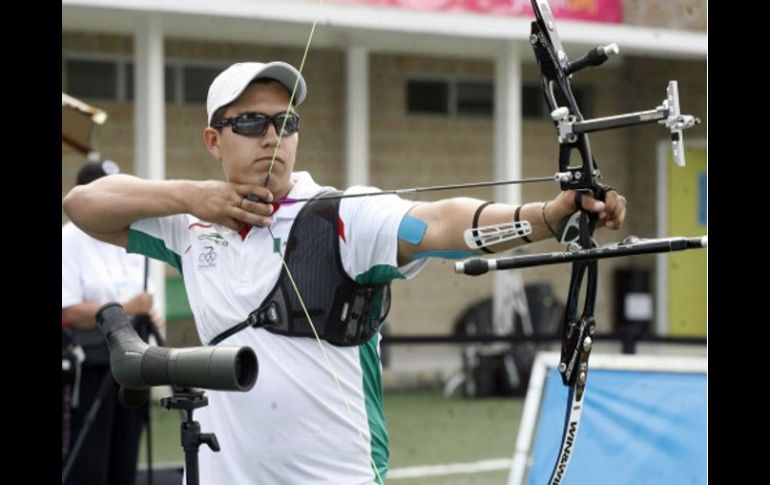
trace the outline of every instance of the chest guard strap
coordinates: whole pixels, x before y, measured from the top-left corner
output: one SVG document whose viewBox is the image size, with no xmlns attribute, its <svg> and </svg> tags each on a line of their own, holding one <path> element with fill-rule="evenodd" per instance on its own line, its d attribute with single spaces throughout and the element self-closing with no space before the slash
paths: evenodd
<svg viewBox="0 0 770 485">
<path fill-rule="evenodd" d="M 291 229 L 287 243 L 284 258 L 321 339 L 338 346 L 357 346 L 369 341 L 379 330 L 390 308 L 390 282 L 375 284 L 358 284 L 345 273 L 341 261 L 339 246 L 339 199 L 327 198 L 342 193 L 338 191 L 328 191 L 316 196 L 319 200 L 308 203 L 301 209 Z M 272 333 L 295 337 L 315 337 L 312 327 L 305 314 L 284 266 L 277 282 L 261 306 L 249 314 L 247 319 L 215 337 L 210 344 L 214 345 L 247 327 L 264 328 Z"/>
</svg>

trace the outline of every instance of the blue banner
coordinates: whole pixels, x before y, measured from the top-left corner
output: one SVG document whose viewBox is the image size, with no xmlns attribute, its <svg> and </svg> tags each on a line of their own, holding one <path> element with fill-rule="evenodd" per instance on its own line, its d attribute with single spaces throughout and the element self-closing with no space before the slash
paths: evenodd
<svg viewBox="0 0 770 485">
<path fill-rule="evenodd" d="M 701 171 L 698 175 L 698 224 L 704 226 L 707 224 L 707 202 L 708 198 L 707 191 L 707 175 L 706 171 Z"/>
<path fill-rule="evenodd" d="M 573 455 L 563 485 L 672 484 L 706 484 L 707 468 L 707 454 L 706 439 L 707 424 L 706 404 L 706 373 L 647 372 L 595 369 L 589 371 L 586 397 Z M 558 452 L 566 412 L 567 392 L 556 369 L 550 368 L 547 375 L 541 409 L 533 447 L 532 466 L 526 483 L 533 485 L 541 485 L 548 482 Z"/>
</svg>

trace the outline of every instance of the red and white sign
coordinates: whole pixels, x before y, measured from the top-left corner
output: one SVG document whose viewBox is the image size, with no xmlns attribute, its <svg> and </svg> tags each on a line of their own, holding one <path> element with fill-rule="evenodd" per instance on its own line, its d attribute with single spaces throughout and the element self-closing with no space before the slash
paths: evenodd
<svg viewBox="0 0 770 485">
<path fill-rule="evenodd" d="M 463 12 L 483 14 L 533 17 L 533 12 L 530 0 L 329 0 L 329 3 L 366 5 L 443 12 Z M 622 23 L 622 0 L 550 0 L 549 4 L 556 20 L 565 19 L 611 23 Z"/>
</svg>

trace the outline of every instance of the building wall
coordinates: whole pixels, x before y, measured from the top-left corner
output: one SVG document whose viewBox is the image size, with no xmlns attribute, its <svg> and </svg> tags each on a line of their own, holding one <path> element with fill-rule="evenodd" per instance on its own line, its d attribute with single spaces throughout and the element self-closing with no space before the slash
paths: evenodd
<svg viewBox="0 0 770 485">
<path fill-rule="evenodd" d="M 623 0 L 623 14 L 624 24 L 680 30 L 705 32 L 707 22 L 707 0 Z"/>
<path fill-rule="evenodd" d="M 493 179 L 493 120 L 489 117 L 456 118 L 406 115 L 406 78 L 416 75 L 450 75 L 491 79 L 494 75 L 494 63 L 486 61 L 372 53 L 369 62 L 371 125 L 371 183 L 384 189 Z M 600 69 L 581 72 L 573 83 L 593 86 L 595 116 L 655 108 L 663 99 L 667 80 L 679 78 L 683 110 L 705 118 L 705 63 L 625 57 Z M 310 171 L 319 183 L 341 187 L 344 183 L 343 149 L 344 95 L 344 52 L 332 49 L 312 49 L 303 73 L 309 85 L 309 95 L 300 110 L 303 126 L 296 169 Z M 631 200 L 627 226 L 619 232 L 601 231 L 598 236 L 600 242 L 616 241 L 629 234 L 655 235 L 655 144 L 668 136 L 662 128 L 649 126 L 592 135 L 593 151 L 606 180 Z M 391 334 L 449 333 L 456 318 L 469 304 L 492 295 L 492 275 L 475 278 L 453 274 L 450 261 L 433 260 L 414 282 L 395 281 L 394 302 L 389 319 Z M 202 146 L 201 133 L 205 124 L 205 105 L 166 104 L 167 178 L 222 178 L 221 169 Z M 226 64 L 242 60 L 283 60 L 299 66 L 302 50 L 277 46 L 200 42 L 167 39 L 165 56 Z M 98 131 L 100 152 L 118 162 L 124 172 L 133 172 L 133 105 L 94 99 L 83 99 L 107 111 L 109 119 Z M 526 119 L 523 124 L 523 176 L 552 175 L 556 170 L 557 144 L 551 122 Z M 71 52 L 132 55 L 130 37 L 65 32 L 62 36 L 63 58 Z M 619 267 L 655 268 L 652 258 L 602 260 L 596 316 L 600 331 L 608 331 L 612 325 L 612 270 Z M 569 266 L 553 266 L 523 270 L 525 282 L 550 282 L 556 296 L 563 300 L 569 280 Z M 70 189 L 82 157 L 62 151 L 62 197 Z M 556 184 L 525 185 L 522 192 L 524 201 L 548 200 L 559 192 Z M 491 188 L 453 193 L 425 194 L 421 201 L 450 196 L 472 196 L 487 200 L 492 198 Z M 537 81 L 537 67 L 528 60 L 522 70 L 526 81 Z M 556 243 L 544 242 L 532 246 L 530 252 L 561 249 Z M 705 122 L 697 131 L 705 136 Z M 647 13 L 640 12 L 637 18 L 646 19 Z"/>
<path fill-rule="evenodd" d="M 342 126 L 333 120 L 341 120 L 343 115 L 341 78 L 342 60 L 340 53 L 319 49 L 313 51 L 313 62 L 308 64 L 303 73 L 311 89 L 310 95 L 301 108 L 303 128 L 297 165 L 298 169 L 311 171 L 322 184 L 341 185 L 344 177 L 342 167 Z M 207 152 L 202 141 L 202 132 L 206 124 L 206 112 L 204 103 L 182 105 L 166 102 L 166 132 L 167 154 L 166 177 L 198 179 L 223 177 L 220 166 Z M 164 46 L 166 58 L 188 59 L 218 64 L 223 67 L 244 59 L 267 60 L 283 60 L 299 66 L 302 50 L 275 46 L 259 46 L 240 44 L 219 44 L 167 39 Z M 97 146 L 104 156 L 116 160 L 124 173 L 133 173 L 133 103 L 86 99 L 107 112 L 109 117 L 106 123 L 97 129 Z M 75 33 L 64 33 L 62 37 L 63 58 L 69 53 L 132 55 L 131 41 L 129 37 Z M 63 151 L 62 185 L 62 198 L 74 182 L 76 172 L 83 160 L 80 154 Z M 62 212 L 62 222 L 67 219 Z"/>
</svg>

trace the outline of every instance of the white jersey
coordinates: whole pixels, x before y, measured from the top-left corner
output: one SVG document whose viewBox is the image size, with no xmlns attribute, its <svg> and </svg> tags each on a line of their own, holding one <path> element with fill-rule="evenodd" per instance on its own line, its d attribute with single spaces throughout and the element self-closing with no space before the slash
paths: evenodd
<svg viewBox="0 0 770 485">
<path fill-rule="evenodd" d="M 358 347 L 338 347 L 322 342 L 350 408 L 344 402 L 315 338 L 278 336 L 260 328 L 246 328 L 218 344 L 225 346 L 249 346 L 256 352 L 260 371 L 254 388 L 247 393 L 206 391 L 210 405 L 195 412 L 204 432 L 215 432 L 222 449 L 216 454 L 203 445 L 200 449 L 200 482 L 207 484 L 375 484 L 374 463 L 383 479 L 387 469 L 388 441 L 382 409 L 381 367 L 378 336 Z M 282 257 L 291 227 L 304 203 L 283 204 L 274 214 L 271 227 L 275 242 L 266 228 L 253 227 L 246 237 L 223 226 L 203 222 L 187 214 L 136 221 L 130 228 L 128 250 L 163 259 L 180 269 L 201 341 L 207 343 L 224 331 L 241 322 L 264 301 L 280 275 Z M 425 259 L 397 268 L 398 227 L 407 212 L 415 203 L 391 196 L 343 199 L 339 205 L 340 253 L 345 272 L 353 279 L 364 280 L 374 272 L 410 279 L 425 265 Z M 305 172 L 294 172 L 290 200 L 311 197 L 323 189 Z M 374 189 L 359 187 L 348 189 L 347 193 Z"/>
<path fill-rule="evenodd" d="M 62 308 L 86 302 L 94 302 L 103 304 L 114 301 L 123 302 L 143 292 L 145 281 L 144 257 L 133 254 L 128 254 L 124 248 L 97 240 L 85 233 L 69 221 L 62 228 Z"/>
</svg>

